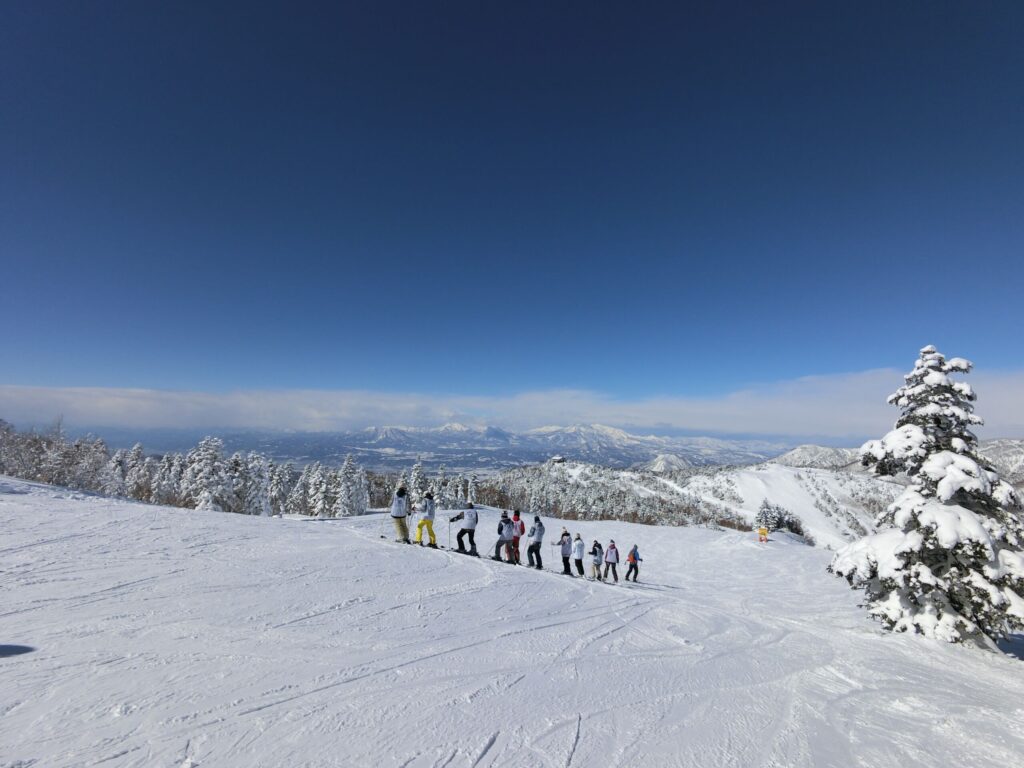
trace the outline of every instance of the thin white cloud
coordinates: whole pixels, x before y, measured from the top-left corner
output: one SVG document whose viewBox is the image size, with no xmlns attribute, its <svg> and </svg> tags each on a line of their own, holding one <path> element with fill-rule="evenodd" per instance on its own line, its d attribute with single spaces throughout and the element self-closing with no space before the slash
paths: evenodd
<svg viewBox="0 0 1024 768">
<path fill-rule="evenodd" d="M 344 390 L 239 391 L 224 393 L 107 388 L 58 388 L 0 385 L 0 416 L 17 424 L 45 424 L 61 414 L 68 425 L 137 428 L 252 428 L 326 431 L 358 428 L 374 424 L 429 426 L 451 421 L 492 424 L 516 430 L 549 424 L 600 423 L 653 431 L 687 430 L 712 434 L 751 434 L 853 438 L 879 434 L 891 426 L 897 411 L 885 403 L 886 395 L 902 382 L 901 371 L 874 370 L 857 373 L 809 377 L 760 385 L 714 397 L 657 397 L 624 401 L 591 391 L 557 390 L 526 392 L 510 396 L 435 395 Z M 979 394 L 978 412 L 986 418 L 985 436 L 1024 437 L 1024 371 L 972 374 L 969 379 Z"/>
</svg>

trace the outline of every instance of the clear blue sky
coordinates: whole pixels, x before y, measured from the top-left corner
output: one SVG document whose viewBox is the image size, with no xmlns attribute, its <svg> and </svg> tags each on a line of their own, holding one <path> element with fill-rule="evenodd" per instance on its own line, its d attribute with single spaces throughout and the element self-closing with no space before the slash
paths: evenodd
<svg viewBox="0 0 1024 768">
<path fill-rule="evenodd" d="M 918 348 L 929 342 L 987 368 L 1019 368 L 1024 350 L 1020 304 L 1024 282 L 1024 3 L 550 3 L 286 3 L 12 2 L 0 9 L 0 323 L 4 331 L 0 383 L 39 386 L 148 387 L 195 390 L 322 388 L 496 395 L 556 387 L 591 389 L 621 398 L 722 393 L 756 382 L 911 364 Z"/>
</svg>

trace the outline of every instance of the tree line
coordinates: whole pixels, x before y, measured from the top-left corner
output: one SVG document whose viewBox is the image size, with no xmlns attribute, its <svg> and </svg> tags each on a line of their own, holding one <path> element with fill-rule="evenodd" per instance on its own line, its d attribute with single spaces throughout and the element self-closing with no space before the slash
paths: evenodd
<svg viewBox="0 0 1024 768">
<path fill-rule="evenodd" d="M 113 451 L 100 438 L 68 438 L 59 424 L 47 432 L 21 431 L 0 419 L 0 474 L 116 497 L 169 506 L 252 515 L 296 514 L 322 517 L 343 517 L 363 514 L 369 506 L 370 483 L 366 472 L 348 456 L 339 468 L 329 468 L 314 462 L 297 471 L 291 462 L 277 463 L 258 452 L 237 452 L 226 456 L 222 440 L 208 436 L 186 453 L 146 454 L 141 444 Z"/>
</svg>

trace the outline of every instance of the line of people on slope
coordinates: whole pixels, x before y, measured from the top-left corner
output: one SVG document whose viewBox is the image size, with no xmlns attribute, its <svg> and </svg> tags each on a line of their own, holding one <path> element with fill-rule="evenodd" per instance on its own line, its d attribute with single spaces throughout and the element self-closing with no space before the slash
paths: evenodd
<svg viewBox="0 0 1024 768">
<path fill-rule="evenodd" d="M 617 566 L 619 562 L 619 551 L 613 539 L 607 548 L 603 548 L 599 541 L 595 539 L 588 553 L 591 565 L 591 578 L 600 581 L 607 580 L 610 569 L 614 582 L 618 582 Z M 579 576 L 584 576 L 584 557 L 585 543 L 578 532 L 573 539 L 567 529 L 563 527 L 559 542 L 563 566 L 563 574 L 572 575 L 570 568 L 570 558 L 574 561 Z M 625 578 L 629 582 L 631 575 L 634 583 L 638 580 L 639 564 L 643 560 L 635 543 L 627 555 L 628 567 Z M 602 575 L 601 568 L 602 563 L 605 569 Z"/>
<path fill-rule="evenodd" d="M 507 511 L 502 511 L 497 530 L 498 537 L 492 559 L 520 565 L 520 541 L 525 536 L 528 542 L 527 552 L 528 566 L 543 570 L 541 551 L 545 528 L 539 515 L 535 515 L 533 524 L 528 533 L 517 509 L 510 520 Z M 613 539 L 606 550 L 595 538 L 589 553 L 591 560 L 591 578 L 600 581 L 606 580 L 610 569 L 614 582 L 618 582 L 617 566 L 619 562 L 619 553 Z M 456 538 L 458 552 L 478 556 L 475 539 L 475 531 L 479 522 L 478 512 L 472 503 L 468 503 L 466 508 L 450 518 L 449 522 L 463 521 Z M 563 527 L 559 542 L 564 575 L 573 576 L 569 560 L 574 560 L 579 577 L 585 575 L 583 563 L 585 545 L 578 532 L 573 540 L 567 529 Z M 406 519 L 409 513 L 407 493 L 404 487 L 397 490 L 393 499 L 391 513 L 398 542 L 411 543 Z M 433 524 L 436 512 L 433 494 L 429 492 L 424 496 L 415 542 L 422 546 L 423 532 L 425 528 L 429 538 L 428 548 L 437 548 Z M 627 555 L 628 569 L 624 579 L 637 581 L 641 559 L 638 547 L 635 543 Z M 464 539 L 468 539 L 470 549 L 466 549 Z M 505 551 L 504 561 L 501 555 L 503 547 Z"/>
</svg>

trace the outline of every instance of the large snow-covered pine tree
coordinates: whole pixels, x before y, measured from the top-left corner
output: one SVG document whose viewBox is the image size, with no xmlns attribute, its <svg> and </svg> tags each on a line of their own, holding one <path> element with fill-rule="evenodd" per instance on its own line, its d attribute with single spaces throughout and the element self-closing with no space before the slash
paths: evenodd
<svg viewBox="0 0 1024 768">
<path fill-rule="evenodd" d="M 972 364 L 960 358 L 948 359 L 928 345 L 889 402 L 902 410 L 894 429 L 881 439 L 864 444 L 861 462 L 883 476 L 906 473 L 912 483 L 876 521 L 879 530 L 839 550 L 828 569 L 866 591 L 869 610 L 887 629 L 992 648 L 995 640 L 1024 627 L 1024 524 L 1020 518 L 1021 499 L 977 451 L 977 440 L 970 428 L 983 422 L 973 411 L 976 397 L 970 385 L 952 379 L 950 375 L 970 372 Z"/>
</svg>

